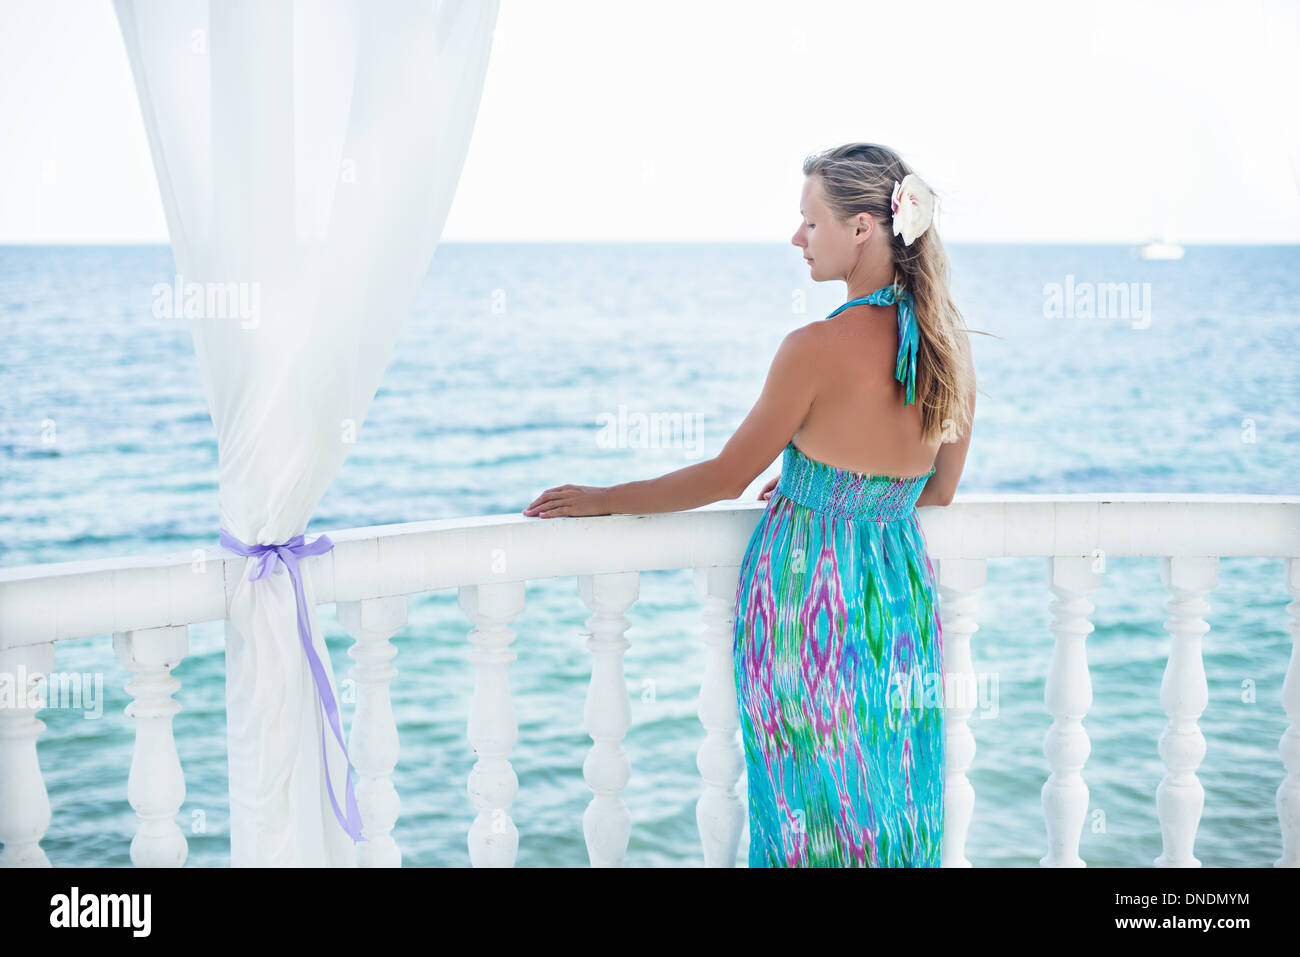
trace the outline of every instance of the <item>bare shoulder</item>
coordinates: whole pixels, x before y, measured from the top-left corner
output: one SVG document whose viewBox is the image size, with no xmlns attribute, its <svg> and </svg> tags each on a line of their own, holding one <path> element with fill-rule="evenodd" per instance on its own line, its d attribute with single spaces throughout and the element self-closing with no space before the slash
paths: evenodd
<svg viewBox="0 0 1300 957">
<path fill-rule="evenodd" d="M 785 338 L 788 341 L 803 345 L 815 343 L 824 339 L 829 324 L 824 320 L 814 320 L 790 331 Z"/>
<path fill-rule="evenodd" d="M 768 378 L 768 388 L 791 395 L 799 395 L 812 391 L 817 378 L 817 371 L 823 363 L 826 352 L 823 332 L 815 322 L 792 330 L 784 336 L 771 362 Z"/>
<path fill-rule="evenodd" d="M 777 358 L 787 365 L 797 365 L 815 362 L 820 352 L 826 348 L 827 334 L 824 322 L 815 321 L 792 330 L 785 336 L 777 350 Z"/>
</svg>

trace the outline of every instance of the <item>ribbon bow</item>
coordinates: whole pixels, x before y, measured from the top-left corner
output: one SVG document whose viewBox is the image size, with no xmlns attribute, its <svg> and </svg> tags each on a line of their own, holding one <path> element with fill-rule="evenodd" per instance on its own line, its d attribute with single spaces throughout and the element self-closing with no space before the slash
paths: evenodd
<svg viewBox="0 0 1300 957">
<path fill-rule="evenodd" d="M 323 665 L 312 644 L 310 622 L 298 559 L 326 553 L 335 546 L 327 535 L 321 534 L 312 543 L 305 543 L 304 535 L 300 534 L 279 545 L 247 545 L 221 528 L 219 541 L 222 547 L 246 557 L 259 557 L 259 562 L 249 581 L 264 579 L 273 573 L 277 564 L 284 564 L 290 576 L 296 599 L 298 632 L 310 666 L 317 690 L 318 703 L 323 709 L 330 727 L 344 754 L 348 770 L 345 793 L 346 819 L 334 795 L 325 753 L 326 737 L 322 727 L 322 756 L 329 796 L 336 817 L 353 841 L 364 841 L 361 832 L 361 819 L 354 793 L 347 748 L 343 738 L 337 704 L 324 671 Z"/>
<path fill-rule="evenodd" d="M 915 383 L 919 335 L 915 314 L 913 297 L 905 290 L 897 290 L 893 284 L 882 288 L 866 297 L 857 298 L 844 303 L 827 316 L 828 320 L 851 306 L 867 304 L 872 305 L 897 305 L 898 346 L 895 376 L 906 388 L 905 404 L 913 404 L 915 400 Z"/>
</svg>

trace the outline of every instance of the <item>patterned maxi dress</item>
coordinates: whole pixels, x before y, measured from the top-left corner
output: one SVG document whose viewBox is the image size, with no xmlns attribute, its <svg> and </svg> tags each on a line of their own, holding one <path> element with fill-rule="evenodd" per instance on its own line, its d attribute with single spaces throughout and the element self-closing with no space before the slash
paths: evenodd
<svg viewBox="0 0 1300 957">
<path fill-rule="evenodd" d="M 943 656 L 936 582 L 914 503 L 934 470 L 915 477 L 872 475 L 836 468 L 808 457 L 791 441 L 784 450 L 780 480 L 745 549 L 735 603 L 734 671 L 748 781 L 749 863 L 750 867 L 938 867 L 940 862 L 944 783 Z"/>
</svg>

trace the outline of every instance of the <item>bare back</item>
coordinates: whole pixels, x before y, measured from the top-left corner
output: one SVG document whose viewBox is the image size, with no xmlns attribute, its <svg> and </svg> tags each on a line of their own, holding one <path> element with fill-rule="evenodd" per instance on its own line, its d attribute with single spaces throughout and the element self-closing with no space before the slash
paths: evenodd
<svg viewBox="0 0 1300 957">
<path fill-rule="evenodd" d="M 926 473 L 934 463 L 942 441 L 922 442 L 922 418 L 919 404 L 905 405 L 903 390 L 894 375 L 898 340 L 896 306 L 859 305 L 846 310 L 833 318 L 811 324 L 819 332 L 814 338 L 818 370 L 815 399 L 792 441 L 808 457 L 834 467 L 878 475 L 917 476 Z"/>
</svg>

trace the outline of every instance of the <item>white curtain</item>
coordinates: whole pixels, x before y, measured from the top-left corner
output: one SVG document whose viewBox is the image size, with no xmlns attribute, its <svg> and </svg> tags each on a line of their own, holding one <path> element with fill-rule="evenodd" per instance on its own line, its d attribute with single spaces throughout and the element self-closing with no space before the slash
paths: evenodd
<svg viewBox="0 0 1300 957">
<path fill-rule="evenodd" d="M 185 309 L 218 442 L 221 527 L 245 544 L 277 545 L 305 532 L 312 513 L 356 440 L 397 335 L 431 261 L 459 178 L 481 96 L 499 0 L 115 0 L 158 178 L 177 270 L 173 302 Z M 356 850 L 330 804 L 324 760 L 341 808 L 348 771 L 340 747 L 322 721 L 317 692 L 299 634 L 294 590 L 284 566 L 259 581 L 247 580 L 258 562 L 250 558 L 229 610 L 226 651 L 232 866 L 352 866 Z M 315 613 L 309 572 L 303 571 L 313 645 L 337 694 Z"/>
</svg>

